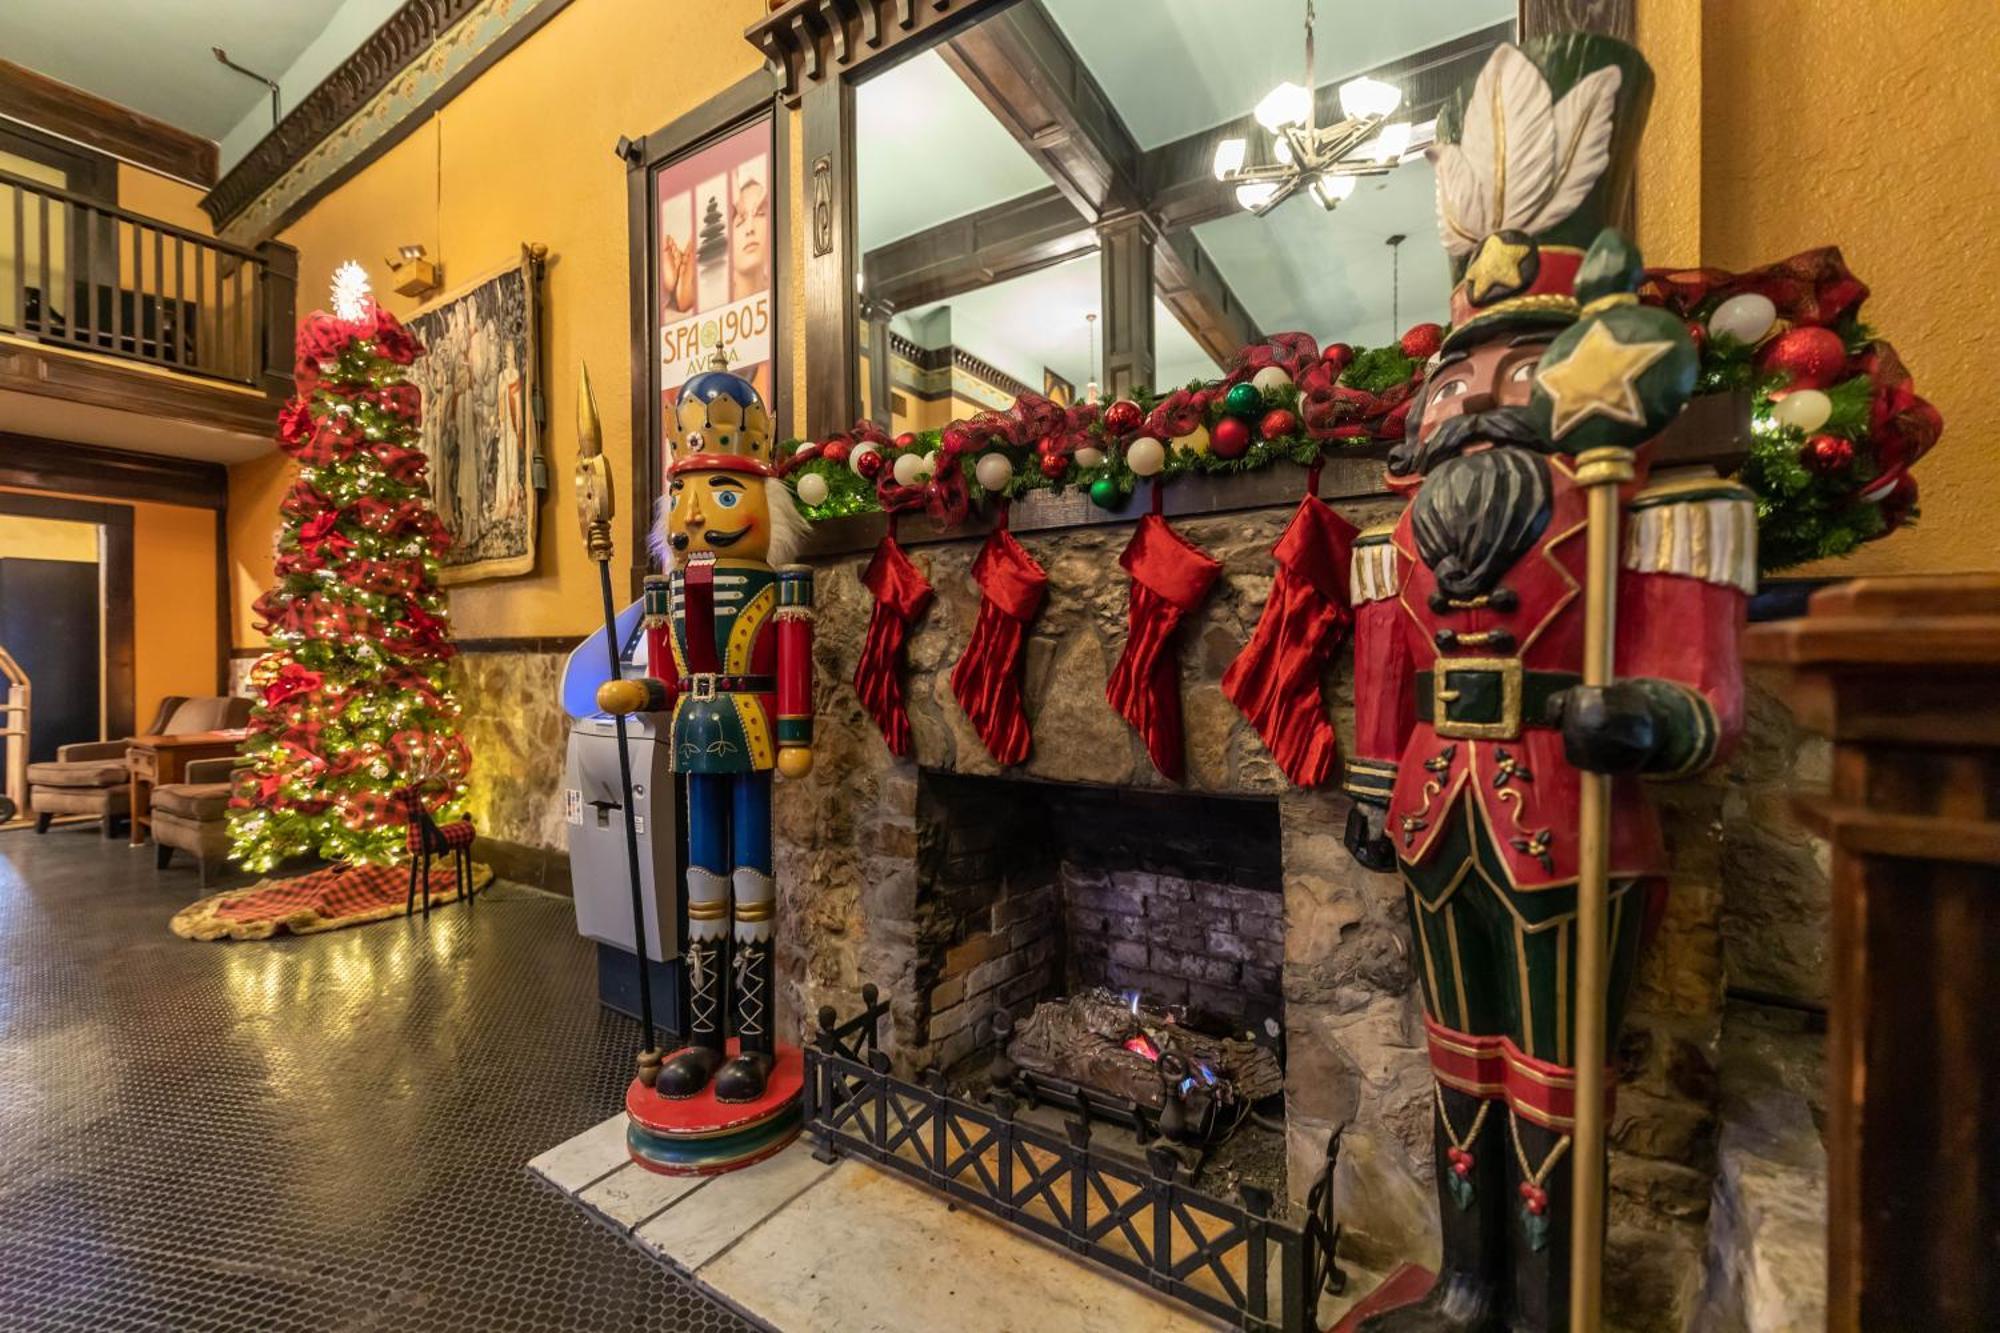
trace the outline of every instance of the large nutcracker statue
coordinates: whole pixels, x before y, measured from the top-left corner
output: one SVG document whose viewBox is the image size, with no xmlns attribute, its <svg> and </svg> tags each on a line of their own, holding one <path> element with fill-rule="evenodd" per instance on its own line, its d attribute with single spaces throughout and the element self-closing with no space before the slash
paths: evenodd
<svg viewBox="0 0 2000 1333">
<path fill-rule="evenodd" d="M 790 491 L 771 469 L 770 417 L 752 384 L 719 366 L 691 377 L 677 394 L 677 441 L 655 540 L 672 573 L 645 580 L 648 680 L 612 682 L 599 693 L 607 712 L 668 712 L 673 769 L 686 783 L 687 853 L 684 968 L 688 987 L 688 1043 L 665 1058 L 651 1093 L 660 1100 L 758 1106 L 796 1088 L 796 1069 L 774 1078 L 774 1066 L 797 1061 L 797 1051 L 775 1041 L 775 908 L 771 816 L 772 772 L 799 779 L 811 770 L 811 572 L 785 563 L 803 530 Z"/>
<path fill-rule="evenodd" d="M 1755 570 L 1752 496 L 1709 472 L 1651 475 L 1646 444 L 1684 405 L 1694 386 L 1696 351 L 1679 320 L 1636 302 L 1638 254 L 1602 221 L 1626 196 L 1652 78 L 1635 49 L 1604 37 L 1571 35 L 1501 48 L 1440 115 L 1435 159 L 1441 232 L 1453 267 L 1452 324 L 1389 466 L 1391 484 L 1411 498 L 1398 522 L 1362 534 L 1354 550 L 1357 734 L 1344 785 L 1355 801 L 1346 840 L 1359 862 L 1404 880 L 1434 1077 L 1434 1143 L 1443 1237 L 1443 1271 L 1426 1297 L 1363 1323 L 1370 1331 L 1570 1328 L 1573 1242 L 1581 1241 L 1591 1283 L 1604 1224 L 1601 1193 L 1601 1051 L 1618 1024 L 1647 925 L 1661 905 L 1666 867 L 1660 827 L 1638 779 L 1693 774 L 1716 759 L 1740 729 L 1739 635 Z M 1586 1170 L 1585 1215 L 1578 1217 L 1571 1184 L 1581 1156 Z M 1581 1327 L 1594 1327 L 1594 1295 L 1584 1297 Z M 1578 1057 L 1579 1042 L 1600 1052 L 1595 1070 Z"/>
</svg>

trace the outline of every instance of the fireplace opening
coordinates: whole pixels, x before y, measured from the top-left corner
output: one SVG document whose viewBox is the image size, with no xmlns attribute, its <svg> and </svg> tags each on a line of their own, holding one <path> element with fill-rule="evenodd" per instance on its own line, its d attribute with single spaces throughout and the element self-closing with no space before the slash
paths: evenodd
<svg viewBox="0 0 2000 1333">
<path fill-rule="evenodd" d="M 1088 1111 L 1094 1124 L 1127 1133 L 1135 1156 L 1158 1142 L 1174 1147 L 1195 1183 L 1252 1183 L 1284 1197 L 1283 1081 L 1283 872 L 1276 801 L 975 777 L 925 770 L 920 775 L 917 805 L 917 1035 L 929 1061 L 959 1088 L 1016 1097 L 1023 1115 L 1059 1121 Z"/>
</svg>

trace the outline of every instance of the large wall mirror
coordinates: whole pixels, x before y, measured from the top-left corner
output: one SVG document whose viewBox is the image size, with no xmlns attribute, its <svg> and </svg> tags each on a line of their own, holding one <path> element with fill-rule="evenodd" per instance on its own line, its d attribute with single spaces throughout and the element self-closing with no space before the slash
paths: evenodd
<svg viewBox="0 0 2000 1333">
<path fill-rule="evenodd" d="M 1019 0 L 860 81 L 854 90 L 855 216 L 859 309 L 859 404 L 891 431 L 929 429 L 1032 390 L 1060 400 L 1212 378 L 1242 344 L 1284 329 L 1370 346 L 1392 341 L 1413 323 L 1445 319 L 1449 281 L 1436 233 L 1432 168 L 1422 154 L 1439 103 L 1515 30 L 1515 0 L 1438 0 L 1420 5 L 1314 0 L 1310 115 L 1306 117 L 1307 0 L 1271 0 L 1255 5 L 1169 0 L 1138 6 L 1093 0 Z M 1264 178 L 1303 163 L 1306 149 L 1369 174 L 1301 172 L 1296 189 Z M 1326 133 L 1343 124 L 1363 133 L 1343 146 Z"/>
</svg>

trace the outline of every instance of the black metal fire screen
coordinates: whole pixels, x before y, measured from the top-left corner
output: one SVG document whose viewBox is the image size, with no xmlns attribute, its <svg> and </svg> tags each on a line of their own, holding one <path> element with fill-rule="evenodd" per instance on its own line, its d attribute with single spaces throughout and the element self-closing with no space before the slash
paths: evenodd
<svg viewBox="0 0 2000 1333">
<path fill-rule="evenodd" d="M 1315 1313 L 1321 1290 L 1339 1292 L 1344 1278 L 1333 1259 L 1339 1229 L 1332 1216 L 1332 1179 L 1338 1136 L 1330 1141 L 1322 1173 L 1310 1191 L 1302 1226 L 1275 1215 L 1270 1191 L 1242 1186 L 1238 1204 L 1225 1201 L 1186 1184 L 1181 1158 L 1162 1144 L 1148 1148 L 1145 1168 L 1091 1145 L 1090 1115 L 1068 1120 L 1062 1135 L 1014 1119 L 1015 1099 L 1002 1095 L 986 1106 L 952 1095 L 934 1072 L 916 1084 L 891 1075 L 889 1058 L 877 1048 L 879 1022 L 888 1009 L 873 985 L 863 987 L 864 1012 L 841 1024 L 829 1007 L 821 1010 L 813 1044 L 805 1053 L 805 1114 L 819 1160 L 830 1162 L 845 1152 L 864 1157 L 1251 1333 L 1306 1333 L 1317 1328 Z"/>
</svg>

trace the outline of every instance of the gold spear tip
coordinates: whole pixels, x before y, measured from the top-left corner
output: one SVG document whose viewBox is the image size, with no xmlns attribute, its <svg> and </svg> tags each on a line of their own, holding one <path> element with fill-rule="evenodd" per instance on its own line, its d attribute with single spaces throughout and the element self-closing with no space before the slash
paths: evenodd
<svg viewBox="0 0 2000 1333">
<path fill-rule="evenodd" d="M 601 424 L 586 362 L 580 362 L 580 383 L 578 395 L 578 428 L 579 456 L 587 458 L 602 454 L 602 435 Z"/>
</svg>

